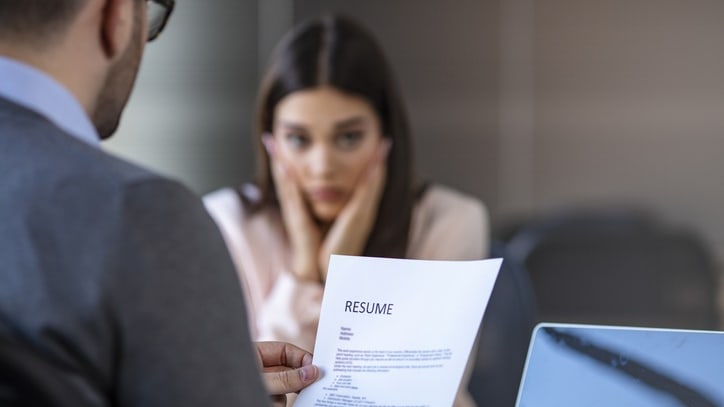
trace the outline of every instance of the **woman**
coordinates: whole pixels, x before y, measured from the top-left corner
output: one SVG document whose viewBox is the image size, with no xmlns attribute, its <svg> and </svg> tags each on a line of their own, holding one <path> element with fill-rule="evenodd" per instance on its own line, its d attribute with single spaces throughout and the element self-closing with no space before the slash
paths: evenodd
<svg viewBox="0 0 724 407">
<path fill-rule="evenodd" d="M 348 18 L 326 16 L 298 26 L 284 38 L 277 49 L 259 93 L 256 137 L 259 144 L 257 183 L 244 185 L 237 190 L 226 188 L 205 196 L 206 206 L 221 228 L 238 269 L 245 290 L 253 333 L 257 340 L 283 340 L 313 350 L 329 254 L 430 259 L 462 260 L 479 259 L 487 256 L 488 224 L 486 211 L 479 201 L 440 186 L 425 187 L 416 183 L 413 172 L 410 136 L 405 112 L 387 63 L 377 44 L 369 33 Z M 455 405 L 471 405 L 462 391 Z"/>
</svg>

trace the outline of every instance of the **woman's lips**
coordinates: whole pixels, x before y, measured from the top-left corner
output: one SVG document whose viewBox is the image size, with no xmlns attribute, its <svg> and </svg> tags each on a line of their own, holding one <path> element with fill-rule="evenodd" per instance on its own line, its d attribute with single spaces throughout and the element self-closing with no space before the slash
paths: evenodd
<svg viewBox="0 0 724 407">
<path fill-rule="evenodd" d="M 320 187 L 318 188 L 313 188 L 309 190 L 309 196 L 310 200 L 320 202 L 337 202 L 343 198 L 343 192 L 341 188 L 331 187 Z"/>
</svg>

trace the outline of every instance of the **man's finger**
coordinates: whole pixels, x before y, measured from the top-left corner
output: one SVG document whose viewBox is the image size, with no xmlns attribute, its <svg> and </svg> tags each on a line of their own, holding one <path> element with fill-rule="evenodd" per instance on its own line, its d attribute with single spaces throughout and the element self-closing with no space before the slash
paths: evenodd
<svg viewBox="0 0 724 407">
<path fill-rule="evenodd" d="M 274 407 L 285 407 L 287 403 L 287 400 L 286 395 L 275 395 L 271 397 L 272 405 Z"/>
<path fill-rule="evenodd" d="M 268 392 L 272 395 L 280 395 L 290 393 L 298 392 L 316 380 L 319 376 L 319 372 L 316 366 L 312 365 L 308 365 L 300 368 L 285 371 L 263 372 L 263 378 Z"/>
<path fill-rule="evenodd" d="M 282 342 L 273 342 L 257 342 L 256 345 L 262 367 L 281 366 L 292 368 L 298 368 L 304 366 L 311 365 L 312 361 L 312 354 L 296 346 Z"/>
</svg>

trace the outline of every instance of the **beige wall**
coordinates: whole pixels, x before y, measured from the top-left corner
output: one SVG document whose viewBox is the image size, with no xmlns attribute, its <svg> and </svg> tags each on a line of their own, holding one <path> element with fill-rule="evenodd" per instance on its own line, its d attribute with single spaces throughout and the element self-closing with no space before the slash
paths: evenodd
<svg viewBox="0 0 724 407">
<path fill-rule="evenodd" d="M 724 134 L 724 2 L 712 0 L 681 1 L 677 0 L 547 0 L 535 2 L 533 39 L 534 129 L 531 181 L 531 209 L 538 211 L 578 203 L 637 203 L 651 208 L 671 222 L 695 228 L 702 233 L 717 252 L 724 253 Z"/>
</svg>

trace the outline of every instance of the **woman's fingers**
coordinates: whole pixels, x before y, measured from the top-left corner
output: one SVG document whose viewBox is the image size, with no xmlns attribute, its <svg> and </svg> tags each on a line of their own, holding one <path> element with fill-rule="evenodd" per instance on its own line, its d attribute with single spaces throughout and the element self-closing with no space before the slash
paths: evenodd
<svg viewBox="0 0 724 407">
<path fill-rule="evenodd" d="M 270 157 L 270 162 L 275 183 L 275 188 L 277 195 L 283 214 L 285 222 L 291 222 L 294 224 L 305 221 L 305 216 L 307 216 L 307 212 L 301 192 L 298 187 L 293 173 L 279 153 L 274 137 L 270 135 L 265 135 L 262 139 Z"/>
<path fill-rule="evenodd" d="M 275 183 L 275 188 L 284 224 L 292 249 L 292 272 L 298 277 L 306 280 L 317 281 L 321 280 L 317 259 L 318 254 L 321 243 L 321 235 L 308 209 L 294 172 L 286 162 L 273 136 L 265 135 L 262 140 L 270 157 L 270 162 Z"/>
<path fill-rule="evenodd" d="M 268 154 L 276 191 L 278 197 L 282 202 L 286 202 L 291 195 L 293 195 L 293 181 L 291 173 L 279 153 L 276 141 L 272 135 L 266 134 L 262 138 L 262 142 L 264 145 Z"/>
<path fill-rule="evenodd" d="M 368 207 L 366 208 L 374 207 L 375 211 L 379 202 L 383 190 L 386 177 L 386 160 L 392 145 L 391 140 L 384 137 L 378 146 L 365 174 L 361 178 L 351 198 L 348 206 L 353 207 Z"/>
<path fill-rule="evenodd" d="M 388 139 L 383 139 L 373 157 L 366 172 L 360 179 L 349 201 L 341 212 L 328 232 L 318 258 L 322 278 L 325 279 L 330 254 L 361 255 L 375 221 L 379 204 L 384 187 L 386 175 L 386 159 L 390 150 L 391 144 Z"/>
</svg>

